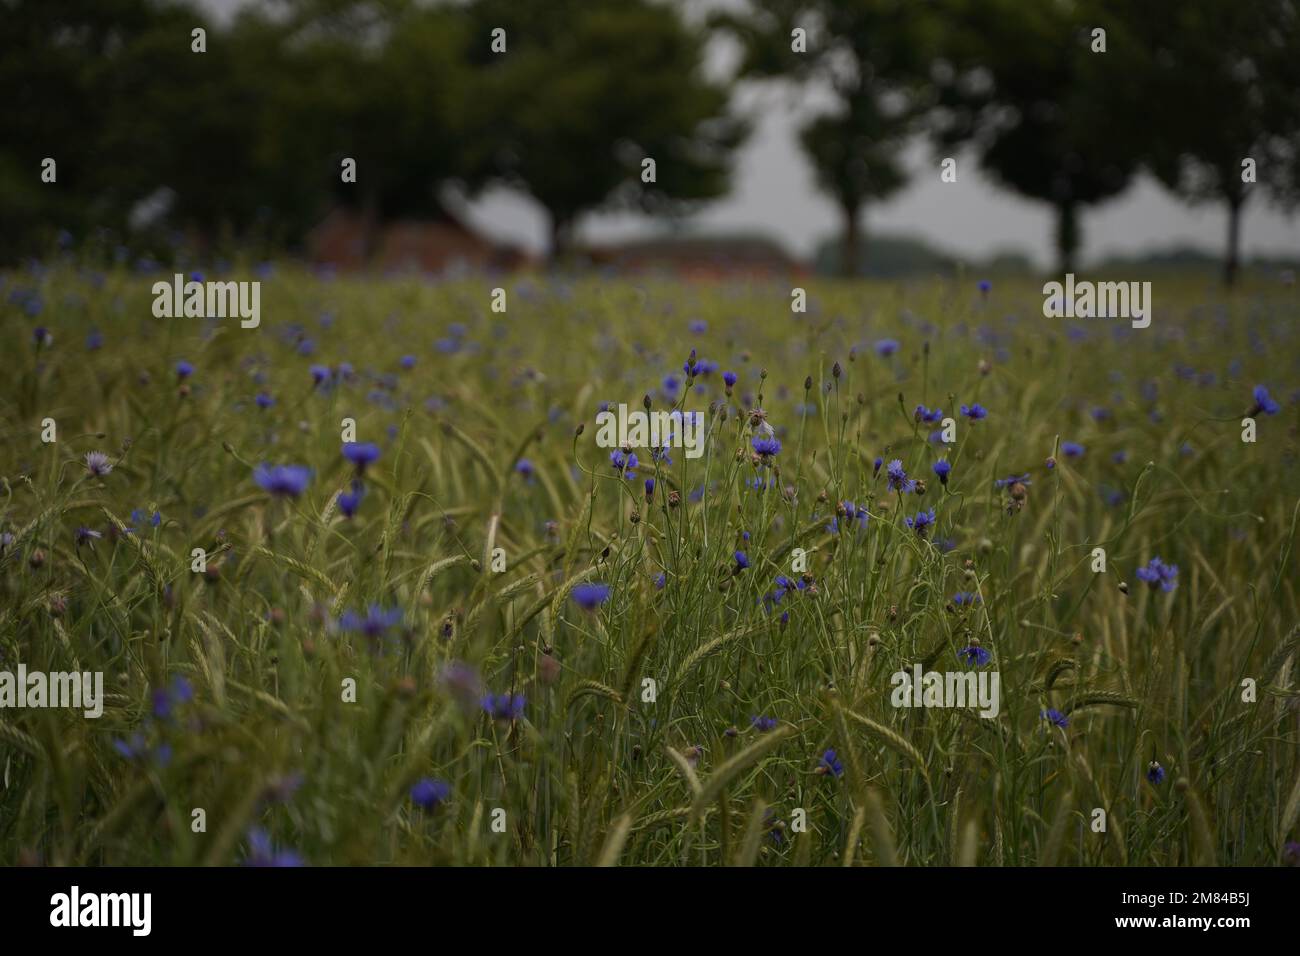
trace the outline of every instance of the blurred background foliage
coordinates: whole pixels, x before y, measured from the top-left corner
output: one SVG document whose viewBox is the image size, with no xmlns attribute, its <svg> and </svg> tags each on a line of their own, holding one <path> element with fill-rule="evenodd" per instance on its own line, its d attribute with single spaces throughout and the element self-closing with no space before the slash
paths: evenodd
<svg viewBox="0 0 1300 956">
<path fill-rule="evenodd" d="M 342 205 L 376 218 L 441 215 L 449 189 L 469 198 L 492 184 L 508 184 L 529 193 L 549 215 L 552 257 L 569 251 L 578 217 L 605 208 L 677 214 L 724 194 L 749 125 L 733 106 L 735 83 L 764 77 L 825 82 L 834 104 L 808 118 L 799 141 L 819 185 L 841 212 L 840 236 L 829 260 L 843 273 L 867 269 L 861 239 L 863 210 L 908 183 L 902 148 L 918 136 L 931 142 L 938 157 L 968 148 L 999 185 L 1053 209 L 1058 266 L 1071 269 L 1079 248 L 1082 212 L 1119 194 L 1144 170 L 1189 201 L 1222 203 L 1229 212 L 1223 270 L 1236 278 L 1241 214 L 1253 189 L 1289 210 L 1300 196 L 1300 7 L 1295 0 L 1042 0 L 754 0 L 712 8 L 655 0 L 467 0 L 273 0 L 245 5 L 230 23 L 218 26 L 193 4 L 150 0 L 0 0 L 0 89 L 5 90 L 0 159 L 0 261 L 11 261 L 70 233 L 165 257 L 160 232 L 223 248 L 294 250 L 331 209 Z M 738 66 L 721 79 L 706 69 L 706 44 L 722 34 L 739 44 Z M 43 158 L 58 159 L 58 190 L 40 182 Z M 339 165 L 346 155 L 362 170 L 355 185 L 342 184 Z M 1256 159 L 1259 183 L 1248 188 L 1240 175 L 1244 157 Z M 206 29 L 206 53 L 191 52 L 191 30 Z M 642 182 L 643 158 L 656 159 L 656 181 Z M 492 32 L 505 30 L 506 53 L 493 52 Z M 1105 30 L 1105 54 L 1096 53 L 1098 28 Z"/>
</svg>

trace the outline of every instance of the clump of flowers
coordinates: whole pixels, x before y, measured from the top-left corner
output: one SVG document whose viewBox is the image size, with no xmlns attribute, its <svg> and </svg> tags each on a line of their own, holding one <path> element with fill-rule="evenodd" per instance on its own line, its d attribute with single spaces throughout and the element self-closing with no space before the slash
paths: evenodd
<svg viewBox="0 0 1300 956">
<path fill-rule="evenodd" d="M 1140 567 L 1136 570 L 1136 576 L 1154 590 L 1158 588 L 1165 592 L 1172 592 L 1177 586 L 1177 579 L 1179 571 L 1177 565 L 1169 565 L 1162 561 L 1160 557 L 1156 556 L 1151 559 L 1146 566 Z"/>
</svg>

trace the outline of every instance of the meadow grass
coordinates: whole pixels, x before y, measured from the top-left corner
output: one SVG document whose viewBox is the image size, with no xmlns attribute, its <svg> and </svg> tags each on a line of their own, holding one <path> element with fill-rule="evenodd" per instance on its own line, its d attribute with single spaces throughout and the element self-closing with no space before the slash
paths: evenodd
<svg viewBox="0 0 1300 956">
<path fill-rule="evenodd" d="M 1150 329 L 1114 319 L 1044 319 L 1038 286 L 1007 284 L 981 296 L 973 282 L 808 283 L 808 312 L 792 314 L 789 285 L 551 278 L 326 280 L 290 268 L 263 280 L 260 328 L 223 320 L 153 318 L 149 276 L 62 266 L 5 275 L 1 312 L 7 351 L 0 453 L 0 670 L 103 671 L 106 701 L 98 721 L 71 709 L 0 709 L 0 860 L 68 864 L 350 864 L 1273 865 L 1287 858 L 1300 813 L 1295 530 L 1297 290 L 1259 286 L 1228 299 L 1201 282 L 1157 282 Z M 636 479 L 620 475 L 594 437 L 601 402 L 640 407 L 646 395 L 655 409 L 702 410 L 708 422 L 703 458 L 637 449 Z M 966 671 L 966 655 L 986 652 L 1001 681 L 1000 712 L 892 706 L 891 675 L 900 670 Z M 261 463 L 312 468 L 304 493 L 273 496 L 253 480 Z M 360 476 L 340 451 L 346 418 L 381 454 Z M 1258 441 L 1241 441 L 1255 385 L 1267 384 L 1281 409 L 1257 416 Z M 1148 586 L 1135 572 L 1157 556 L 1179 568 L 1174 590 Z M 944 445 L 913 412 L 921 404 L 956 419 L 955 442 Z M 923 494 L 888 489 L 891 459 L 925 483 Z M 782 448 L 760 459 L 761 408 Z M 364 492 L 352 518 L 337 501 L 357 480 Z M 936 525 L 922 535 L 904 520 L 933 507 Z M 89 474 L 85 454 L 105 451 L 112 471 Z M 490 311 L 492 287 L 506 289 L 506 312 Z M 958 409 L 978 402 L 989 415 L 971 422 Z M 952 465 L 946 486 L 931 468 L 941 457 Z M 44 419 L 55 420 L 58 441 L 42 443 Z"/>
</svg>

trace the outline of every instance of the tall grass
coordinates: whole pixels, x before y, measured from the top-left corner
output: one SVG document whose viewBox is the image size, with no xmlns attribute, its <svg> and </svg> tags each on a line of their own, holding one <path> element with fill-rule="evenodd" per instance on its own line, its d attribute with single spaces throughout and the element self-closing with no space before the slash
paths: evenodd
<svg viewBox="0 0 1300 956">
<path fill-rule="evenodd" d="M 233 864 L 267 856 L 256 830 L 310 864 L 1271 865 L 1282 860 L 1300 814 L 1295 626 L 1296 290 L 1260 288 L 1223 302 L 1195 283 L 1159 283 L 1149 330 L 1114 320 L 1045 320 L 1037 287 L 1000 287 L 984 298 L 969 283 L 811 284 L 808 313 L 792 314 L 787 286 L 582 280 L 326 281 L 292 270 L 263 281 L 260 329 L 229 320 L 153 319 L 149 278 L 120 270 L 99 276 L 67 266 L 5 276 L 0 512 L 0 670 L 103 671 L 107 704 L 99 721 L 69 709 L 0 709 L 0 860 L 78 864 Z M 642 404 L 706 412 L 706 455 L 658 463 L 642 448 L 635 481 L 621 478 L 594 439 L 598 403 Z M 958 653 L 976 641 L 1001 677 L 1001 713 L 892 707 L 890 676 L 900 669 L 965 670 Z M 353 518 L 337 502 L 355 475 L 340 451 L 344 418 L 382 449 Z M 252 480 L 261 462 L 313 468 L 302 497 L 272 498 Z M 1283 406 L 1244 444 L 1240 422 L 1261 382 Z M 762 407 L 783 446 L 770 463 L 755 465 L 753 409 Z M 401 624 L 371 635 L 339 626 L 371 606 L 401 610 Z M 958 419 L 954 444 L 936 443 L 912 411 L 920 403 Z M 1156 555 L 1180 568 L 1174 591 L 1151 590 L 1134 572 Z M 900 459 L 925 494 L 890 492 L 876 458 Z M 479 703 L 485 693 L 524 695 L 520 718 L 493 720 Z M 426 810 L 411 798 L 422 777 L 446 781 L 450 796 Z M 774 603 L 778 575 L 794 578 L 795 548 L 807 553 L 809 576 Z M 610 599 L 590 612 L 574 599 L 583 583 L 608 584 Z M 921 537 L 903 520 L 933 506 L 938 527 Z M 83 457 L 107 451 L 112 473 L 88 475 Z M 690 349 L 719 367 L 687 381 Z M 507 288 L 507 313 L 489 311 L 495 284 Z M 957 409 L 978 401 L 990 414 L 971 423 Z M 930 468 L 941 457 L 953 465 L 946 487 Z M 57 442 L 41 443 L 44 418 L 57 422 Z M 192 571 L 193 548 L 206 550 L 207 572 Z M 104 536 L 78 544 L 81 526 Z M 315 385 L 311 365 L 334 370 Z M 37 324 L 54 339 L 34 347 Z"/>
</svg>

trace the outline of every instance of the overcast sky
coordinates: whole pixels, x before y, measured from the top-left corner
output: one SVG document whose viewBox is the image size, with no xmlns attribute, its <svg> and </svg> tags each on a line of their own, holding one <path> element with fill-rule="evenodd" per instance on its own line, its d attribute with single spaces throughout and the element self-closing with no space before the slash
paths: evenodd
<svg viewBox="0 0 1300 956">
<path fill-rule="evenodd" d="M 691 217 L 690 229 L 701 232 L 758 231 L 782 242 L 797 255 L 809 255 L 818 242 L 837 231 L 836 208 L 815 189 L 811 171 L 798 149 L 795 131 L 825 100 L 817 91 L 800 92 L 783 83 L 742 86 L 735 106 L 755 119 L 755 131 L 739 156 L 732 192 Z M 996 187 L 978 172 L 972 159 L 958 154 L 958 182 L 942 183 L 928 148 L 918 144 L 908 155 L 912 182 L 887 202 L 866 208 L 864 221 L 869 243 L 871 231 L 918 236 L 958 255 L 983 258 L 1000 249 L 1019 249 L 1044 266 L 1051 261 L 1053 223 L 1049 208 Z M 1226 232 L 1226 213 L 1217 205 L 1189 206 L 1175 199 L 1147 176 L 1109 204 L 1090 208 L 1083 218 L 1083 260 L 1185 244 L 1216 253 L 1223 248 Z M 500 239 L 538 251 L 545 247 L 547 232 L 544 214 L 527 196 L 497 188 L 470 205 L 467 217 L 471 224 Z M 1262 197 L 1247 205 L 1242 228 L 1243 254 L 1300 255 L 1300 216 L 1288 217 Z M 665 224 L 643 216 L 595 214 L 580 223 L 581 237 L 596 241 L 662 233 Z M 252 0 L 201 0 L 220 19 Z M 714 50 L 715 66 L 728 60 L 728 50 Z"/>
</svg>

